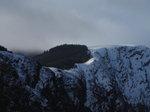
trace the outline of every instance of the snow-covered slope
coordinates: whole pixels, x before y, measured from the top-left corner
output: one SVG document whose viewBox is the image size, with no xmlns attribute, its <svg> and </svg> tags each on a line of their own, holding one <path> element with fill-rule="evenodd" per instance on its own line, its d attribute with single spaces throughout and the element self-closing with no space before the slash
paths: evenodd
<svg viewBox="0 0 150 112">
<path fill-rule="evenodd" d="M 4 93 L 11 92 L 12 86 L 19 86 L 19 90 L 23 88 L 23 96 L 25 93 L 27 94 L 25 99 L 14 100 L 15 93 L 22 97 L 22 95 L 18 92 L 12 93 L 11 103 L 7 103 L 6 110 L 10 110 L 14 109 L 14 106 L 18 105 L 18 102 L 27 102 L 19 104 L 23 109 L 25 104 L 28 108 L 24 109 L 29 112 L 31 111 L 48 112 L 48 111 L 53 112 L 100 112 L 98 111 L 107 112 L 150 112 L 150 49 L 146 47 L 142 46 L 135 46 L 137 47 L 129 46 L 113 46 L 109 47 L 91 50 L 92 58 L 88 62 L 81 64 L 76 64 L 75 67 L 69 70 L 61 70 L 56 68 L 52 68 L 42 67 L 34 61 L 21 56 L 5 52 L 0 52 L 0 76 L 2 80 L 1 94 L 0 96 L 6 97 Z M 8 89 L 7 83 L 11 83 L 10 84 Z M 22 111 L 15 108 L 18 111 L 22 112 Z M 13 89 L 15 92 L 16 90 L 14 87 Z M 0 100 L 0 106 L 2 105 Z M 10 95 L 8 93 L 7 97 Z"/>
<path fill-rule="evenodd" d="M 87 90 L 87 100 L 85 104 L 89 107 L 94 104 L 100 100 L 100 102 L 102 102 L 102 105 L 96 104 L 98 105 L 96 109 L 92 109 L 96 112 L 97 108 L 102 108 L 104 105 L 104 109 L 105 109 L 110 106 L 109 105 L 111 99 L 115 103 L 115 107 L 122 104 L 119 104 L 124 102 L 133 106 L 138 105 L 150 107 L 150 49 L 146 47 L 140 46 L 135 47 L 119 46 L 113 46 L 115 47 L 103 48 L 92 51 L 93 57 L 90 61 L 84 64 L 79 64 L 75 70 L 80 71 L 84 74 L 86 80 Z M 102 100 L 102 101 L 100 96 L 104 93 L 102 92 L 106 92 L 107 95 L 102 96 L 102 97 L 106 97 L 106 102 Z M 122 106 L 125 105 L 124 103 Z M 113 94 L 108 94 L 111 93 Z"/>
</svg>

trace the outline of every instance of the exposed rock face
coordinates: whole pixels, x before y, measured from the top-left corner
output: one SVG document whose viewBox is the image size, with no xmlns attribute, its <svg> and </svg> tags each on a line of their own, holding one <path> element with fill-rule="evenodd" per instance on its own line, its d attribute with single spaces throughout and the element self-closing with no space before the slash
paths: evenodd
<svg viewBox="0 0 150 112">
<path fill-rule="evenodd" d="M 69 70 L 62 70 L 54 68 L 41 67 L 38 63 L 30 59 L 21 56 L 6 52 L 0 52 L 0 111 L 3 112 L 41 112 L 97 112 L 101 111 L 102 112 L 150 112 L 150 49 L 145 47 L 140 46 L 136 47 L 118 46 L 119 47 L 103 48 L 96 50 L 91 50 L 91 53 L 94 57 L 87 62 L 82 64 L 76 64 L 76 67 Z"/>
<path fill-rule="evenodd" d="M 44 67 L 42 67 L 36 62 L 32 60 L 25 57 L 6 52 L 0 52 L 0 112 L 89 112 L 90 110 L 82 105 L 82 107 L 74 104 L 70 97 L 69 96 L 65 88 L 64 82 L 63 75 L 59 75 L 54 73 L 53 71 L 48 68 Z M 76 85 L 76 87 L 77 87 L 81 85 Z"/>
</svg>

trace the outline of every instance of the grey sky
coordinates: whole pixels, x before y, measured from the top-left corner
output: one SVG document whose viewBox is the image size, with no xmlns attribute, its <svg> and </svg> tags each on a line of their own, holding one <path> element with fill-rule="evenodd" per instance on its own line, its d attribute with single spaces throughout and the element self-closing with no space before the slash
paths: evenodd
<svg viewBox="0 0 150 112">
<path fill-rule="evenodd" d="M 124 44 L 145 45 L 150 47 L 150 0 L 0 0 L 0 44 L 5 46 L 10 49 L 27 50 L 48 49 L 56 45 L 67 43 L 74 43 L 85 44 L 89 46 L 100 45 L 117 45 Z"/>
</svg>

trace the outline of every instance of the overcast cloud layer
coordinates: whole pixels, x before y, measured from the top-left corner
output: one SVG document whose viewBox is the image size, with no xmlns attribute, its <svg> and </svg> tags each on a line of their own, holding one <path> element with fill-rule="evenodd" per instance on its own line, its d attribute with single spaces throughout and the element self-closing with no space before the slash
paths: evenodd
<svg viewBox="0 0 150 112">
<path fill-rule="evenodd" d="M 48 49 L 58 44 L 71 43 L 85 44 L 89 46 L 102 45 L 118 45 L 124 44 L 145 45 L 150 47 L 150 0 L 0 0 L 0 44 L 10 49 L 27 50 L 35 50 L 39 49 L 41 50 Z"/>
</svg>

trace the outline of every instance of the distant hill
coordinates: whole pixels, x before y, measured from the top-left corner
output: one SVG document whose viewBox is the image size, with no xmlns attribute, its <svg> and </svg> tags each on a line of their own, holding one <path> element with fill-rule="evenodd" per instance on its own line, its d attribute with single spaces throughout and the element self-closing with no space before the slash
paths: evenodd
<svg viewBox="0 0 150 112">
<path fill-rule="evenodd" d="M 13 51 L 15 54 L 22 55 L 27 57 L 32 58 L 42 53 L 42 51 L 15 51 L 17 50 Z"/>
<path fill-rule="evenodd" d="M 41 65 L 51 67 L 55 67 L 63 69 L 68 69 L 73 67 L 75 63 L 81 63 L 85 62 L 90 59 L 91 55 L 90 56 L 90 52 L 87 47 L 88 46 L 82 45 L 71 45 L 65 44 L 63 45 L 57 46 L 39 55 L 34 57 L 34 59 L 38 61 Z"/>
</svg>

